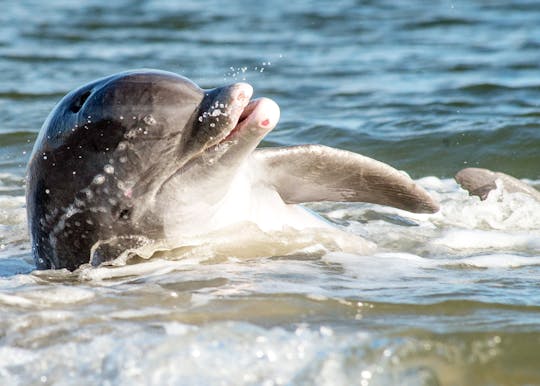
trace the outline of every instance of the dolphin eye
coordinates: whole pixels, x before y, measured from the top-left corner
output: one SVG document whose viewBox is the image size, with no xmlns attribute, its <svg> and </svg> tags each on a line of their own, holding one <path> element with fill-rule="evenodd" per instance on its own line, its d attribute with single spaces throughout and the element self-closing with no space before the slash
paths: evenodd
<svg viewBox="0 0 540 386">
<path fill-rule="evenodd" d="M 131 214 L 131 212 L 130 208 L 125 208 L 120 211 L 118 218 L 122 220 L 128 220 Z"/>
<path fill-rule="evenodd" d="M 70 111 L 74 113 L 80 112 L 79 111 L 84 104 L 85 102 L 91 94 L 91 90 L 88 90 L 77 97 L 70 107 Z"/>
</svg>

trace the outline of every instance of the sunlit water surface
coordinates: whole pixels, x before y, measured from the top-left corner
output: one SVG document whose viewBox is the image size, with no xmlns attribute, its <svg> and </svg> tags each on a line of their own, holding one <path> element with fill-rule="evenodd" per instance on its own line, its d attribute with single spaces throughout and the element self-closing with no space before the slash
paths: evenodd
<svg viewBox="0 0 540 386">
<path fill-rule="evenodd" d="M 483 202 L 460 189 L 451 177 L 463 166 L 479 166 L 504 171 L 540 188 L 540 5 L 533 1 L 411 2 L 297 1 L 240 2 L 224 5 L 220 2 L 88 1 L 83 4 L 58 0 L 43 2 L 24 0 L 4 6 L 0 18 L 0 257 L 0 383 L 4 385 L 51 384 L 326 385 L 476 385 L 540 384 L 540 204 L 527 196 L 496 190 Z M 353 150 L 405 170 L 443 204 L 439 214 L 419 215 L 368 204 L 319 203 L 308 207 L 347 232 L 378 243 L 377 253 L 367 256 L 336 248 L 334 236 L 320 232 L 265 234 L 244 223 L 213 241 L 108 266 L 68 271 L 34 271 L 27 234 L 24 195 L 25 164 L 42 121 L 59 98 L 78 85 L 113 72 L 142 67 L 160 68 L 186 75 L 205 88 L 243 80 L 253 83 L 256 95 L 272 97 L 282 108 L 281 124 L 265 139 L 264 146 L 317 143 Z"/>
</svg>

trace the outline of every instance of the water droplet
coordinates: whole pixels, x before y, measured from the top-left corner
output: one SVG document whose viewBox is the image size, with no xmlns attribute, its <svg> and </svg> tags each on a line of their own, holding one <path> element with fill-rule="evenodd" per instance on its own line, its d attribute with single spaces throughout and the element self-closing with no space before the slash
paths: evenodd
<svg viewBox="0 0 540 386">
<path fill-rule="evenodd" d="M 50 190 L 49 189 L 45 189 L 45 194 L 47 194 L 47 196 L 50 192 Z"/>
<path fill-rule="evenodd" d="M 155 125 L 156 123 L 156 122 L 155 118 L 151 115 L 146 115 L 143 120 L 146 124 L 151 125 Z"/>
<path fill-rule="evenodd" d="M 125 134 L 125 138 L 129 139 L 134 138 L 135 138 L 137 134 L 135 129 L 133 129 L 131 130 Z"/>
<path fill-rule="evenodd" d="M 115 170 L 113 166 L 109 164 L 106 164 L 103 169 L 105 173 L 109 174 L 113 174 Z"/>
<path fill-rule="evenodd" d="M 103 184 L 105 181 L 105 176 L 101 175 L 103 174 L 99 174 L 94 177 L 93 182 L 94 184 L 99 185 Z"/>
</svg>

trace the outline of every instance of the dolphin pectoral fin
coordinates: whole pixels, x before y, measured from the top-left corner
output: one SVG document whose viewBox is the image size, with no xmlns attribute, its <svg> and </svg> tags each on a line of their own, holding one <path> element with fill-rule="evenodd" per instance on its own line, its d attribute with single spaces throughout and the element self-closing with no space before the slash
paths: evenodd
<svg viewBox="0 0 540 386">
<path fill-rule="evenodd" d="M 271 183 L 286 203 L 300 203 L 322 201 L 366 202 L 390 206 L 418 213 L 433 213 L 439 210 L 439 205 L 427 192 L 406 175 L 386 164 L 355 153 L 319 145 L 303 145 L 299 146 L 257 149 L 253 154 L 269 179 L 268 183 Z"/>
<path fill-rule="evenodd" d="M 464 189 L 468 191 L 470 195 L 477 195 L 481 200 L 485 200 L 488 196 L 489 192 L 497 188 L 496 180 L 498 180 L 502 182 L 505 191 L 509 193 L 522 192 L 540 201 L 540 192 L 523 182 L 511 176 L 504 173 L 491 171 L 492 170 L 481 168 L 466 168 L 461 170 L 455 175 L 455 179 Z"/>
</svg>

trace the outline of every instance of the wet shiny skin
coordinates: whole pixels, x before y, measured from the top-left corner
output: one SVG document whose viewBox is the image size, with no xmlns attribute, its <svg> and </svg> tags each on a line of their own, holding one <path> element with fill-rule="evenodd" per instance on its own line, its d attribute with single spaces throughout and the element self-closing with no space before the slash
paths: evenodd
<svg viewBox="0 0 540 386">
<path fill-rule="evenodd" d="M 426 1 L 324 2 L 301 1 L 179 2 L 91 1 L 83 4 L 63 1 L 20 1 L 7 3 L 0 15 L 0 112 L 0 332 L 0 384 L 88 383 L 271 384 L 465 385 L 539 384 L 538 349 L 539 208 L 525 197 L 498 192 L 483 203 L 459 189 L 452 176 L 467 165 L 506 172 L 539 188 L 540 134 L 538 123 L 540 64 L 538 57 L 540 8 L 535 1 L 450 1 L 426 5 Z M 245 81 L 254 86 L 256 96 L 272 97 L 283 108 L 279 125 L 264 141 L 262 146 L 319 143 L 365 154 L 407 171 L 441 200 L 442 210 L 437 216 L 415 215 L 371 205 L 312 204 L 309 208 L 349 231 L 374 241 L 386 254 L 366 257 L 361 254 L 327 254 L 324 247 L 336 240 L 326 234 L 304 234 L 293 243 L 288 238 L 263 236 L 246 224 L 234 229 L 243 248 L 225 243 L 213 249 L 203 242 L 171 255 L 117 267 L 92 269 L 76 274 L 47 271 L 34 273 L 26 224 L 23 175 L 38 128 L 59 97 L 84 82 L 133 67 L 159 68 L 183 74 L 205 88 Z M 246 252 L 259 252 L 260 258 L 246 258 Z"/>
</svg>

